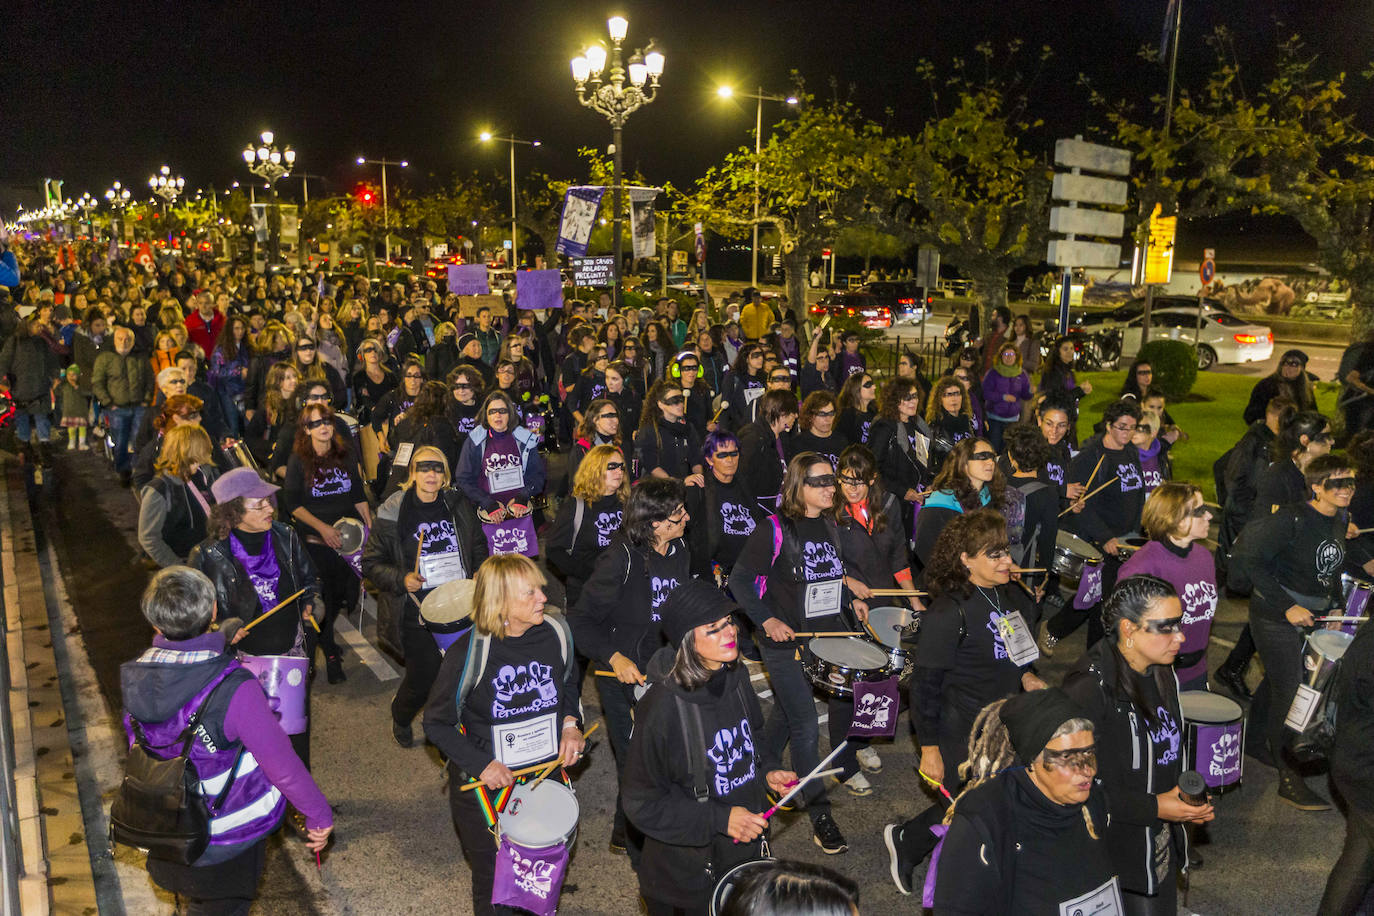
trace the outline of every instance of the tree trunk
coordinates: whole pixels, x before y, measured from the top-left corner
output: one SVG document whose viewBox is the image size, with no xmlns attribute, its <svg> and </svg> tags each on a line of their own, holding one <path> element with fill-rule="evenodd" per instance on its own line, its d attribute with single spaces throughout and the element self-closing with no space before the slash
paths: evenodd
<svg viewBox="0 0 1374 916">
<path fill-rule="evenodd" d="M 1007 303 L 1008 282 L 1006 273 L 994 268 L 984 268 L 971 271 L 972 290 L 973 298 L 983 307 L 983 327 L 991 327 L 991 316 L 994 309 Z"/>
<path fill-rule="evenodd" d="M 808 256 L 803 246 L 798 245 L 790 252 L 783 254 L 782 261 L 784 269 L 786 293 L 789 307 L 795 309 L 798 321 L 805 321 L 808 313 L 806 300 Z"/>
<path fill-rule="evenodd" d="M 1352 324 L 1351 341 L 1361 341 L 1369 339 L 1374 333 L 1374 284 L 1351 284 Z"/>
</svg>

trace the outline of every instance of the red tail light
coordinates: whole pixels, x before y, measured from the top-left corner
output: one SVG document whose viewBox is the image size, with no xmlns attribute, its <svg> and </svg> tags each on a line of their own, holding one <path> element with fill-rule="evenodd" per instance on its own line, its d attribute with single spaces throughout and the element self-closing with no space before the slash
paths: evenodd
<svg viewBox="0 0 1374 916">
<path fill-rule="evenodd" d="M 899 298 L 897 301 L 899 305 L 908 306 L 915 306 L 915 299 L 910 297 L 906 297 L 904 298 Z"/>
<path fill-rule="evenodd" d="M 1233 335 L 1235 342 L 1242 344 L 1250 344 L 1257 343 L 1259 339 L 1257 335 L 1249 334 L 1237 334 Z"/>
</svg>

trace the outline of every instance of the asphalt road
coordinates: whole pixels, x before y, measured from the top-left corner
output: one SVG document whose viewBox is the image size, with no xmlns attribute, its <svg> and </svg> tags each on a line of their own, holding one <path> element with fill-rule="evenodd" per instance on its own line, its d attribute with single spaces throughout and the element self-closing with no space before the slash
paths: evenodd
<svg viewBox="0 0 1374 916">
<path fill-rule="evenodd" d="M 469 909 L 468 871 L 450 821 L 439 758 L 431 748 L 400 749 L 390 738 L 388 704 L 396 685 L 394 664 L 381 659 L 359 635 L 346 659 L 347 682 L 333 687 L 318 679 L 312 696 L 314 774 L 338 812 L 336 839 L 320 870 L 296 840 L 274 841 L 255 914 L 347 914 L 464 913 Z M 52 534 L 61 575 L 97 678 L 99 695 L 86 698 L 118 710 L 117 665 L 140 652 L 150 635 L 136 608 L 148 572 L 135 563 L 134 513 L 131 500 L 99 458 L 88 453 L 62 453 L 39 515 Z M 1205 915 L 1312 912 L 1343 837 L 1343 820 L 1338 812 L 1303 813 L 1277 801 L 1274 771 L 1247 758 L 1244 789 L 1221 798 L 1204 868 L 1195 873 L 1186 904 Z M 890 880 L 880 831 L 885 823 L 909 817 L 930 804 L 914 772 L 916 757 L 904 715 L 894 741 L 879 746 L 885 769 L 871 778 L 877 790 L 867 798 L 852 798 L 842 788 L 832 792 L 835 817 L 851 844 L 848 854 L 828 858 L 813 843 L 803 813 L 776 817 L 773 849 L 778 856 L 823 863 L 847 873 L 861 884 L 863 914 L 914 913 L 920 898 L 899 897 Z M 607 852 L 615 784 L 609 745 L 601 739 L 573 776 L 583 815 L 559 913 L 571 916 L 639 913 L 636 879 L 626 858 Z M 155 897 L 136 856 L 126 851 L 117 857 L 120 891 L 102 903 L 102 913 L 171 913 L 167 897 Z M 1224 601 L 1208 656 L 1215 669 L 1239 631 L 1245 606 Z M 1046 679 L 1055 684 L 1082 649 L 1082 631 L 1064 642 L 1044 667 Z M 591 682 L 583 685 L 589 723 L 599 718 Z M 119 775 L 113 762 L 100 782 L 110 786 Z M 1326 793 L 1324 778 L 1310 782 Z"/>
</svg>

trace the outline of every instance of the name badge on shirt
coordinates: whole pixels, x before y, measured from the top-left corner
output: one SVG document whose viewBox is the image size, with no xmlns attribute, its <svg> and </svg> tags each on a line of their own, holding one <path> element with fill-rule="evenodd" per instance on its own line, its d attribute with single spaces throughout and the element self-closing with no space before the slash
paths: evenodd
<svg viewBox="0 0 1374 916">
<path fill-rule="evenodd" d="M 745 406 L 751 405 L 756 400 L 760 398 L 765 392 L 765 388 L 756 388 L 752 389 L 748 389 L 744 391 Z"/>
<path fill-rule="evenodd" d="M 520 466 L 489 471 L 487 475 L 489 493 L 501 493 L 513 490 L 517 490 L 523 487 L 523 472 Z"/>
<path fill-rule="evenodd" d="M 425 588 L 432 588 L 466 576 L 460 552 L 449 552 L 449 553 L 421 556 L 419 572 L 423 578 Z"/>
<path fill-rule="evenodd" d="M 512 768 L 550 759 L 557 754 L 559 733 L 557 722 L 559 713 L 555 712 L 518 722 L 502 725 L 492 725 L 492 739 L 495 756 L 502 764 Z"/>
<path fill-rule="evenodd" d="M 393 465 L 397 467 L 408 467 L 414 450 L 414 444 L 409 442 L 403 442 L 397 446 L 393 460 Z"/>
<path fill-rule="evenodd" d="M 1061 903 L 1059 909 L 1060 916 L 1120 916 L 1124 911 L 1117 878 L 1114 876 L 1098 888 L 1078 897 Z"/>
<path fill-rule="evenodd" d="M 843 584 L 842 578 L 806 584 L 804 614 L 807 619 L 840 613 Z"/>
<path fill-rule="evenodd" d="M 1018 667 L 1033 663 L 1040 657 L 1040 651 L 1020 611 L 1011 611 L 1001 617 L 998 625 L 1009 659 Z"/>
</svg>

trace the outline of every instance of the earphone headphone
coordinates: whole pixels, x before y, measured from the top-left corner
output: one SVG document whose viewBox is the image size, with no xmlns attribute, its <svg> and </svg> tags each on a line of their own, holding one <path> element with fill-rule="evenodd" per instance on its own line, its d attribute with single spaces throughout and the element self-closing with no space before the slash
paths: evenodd
<svg viewBox="0 0 1374 916">
<path fill-rule="evenodd" d="M 695 355 L 689 349 L 676 354 L 668 370 L 668 375 L 675 380 L 680 380 L 682 375 L 681 360 L 688 356 Z"/>
</svg>

